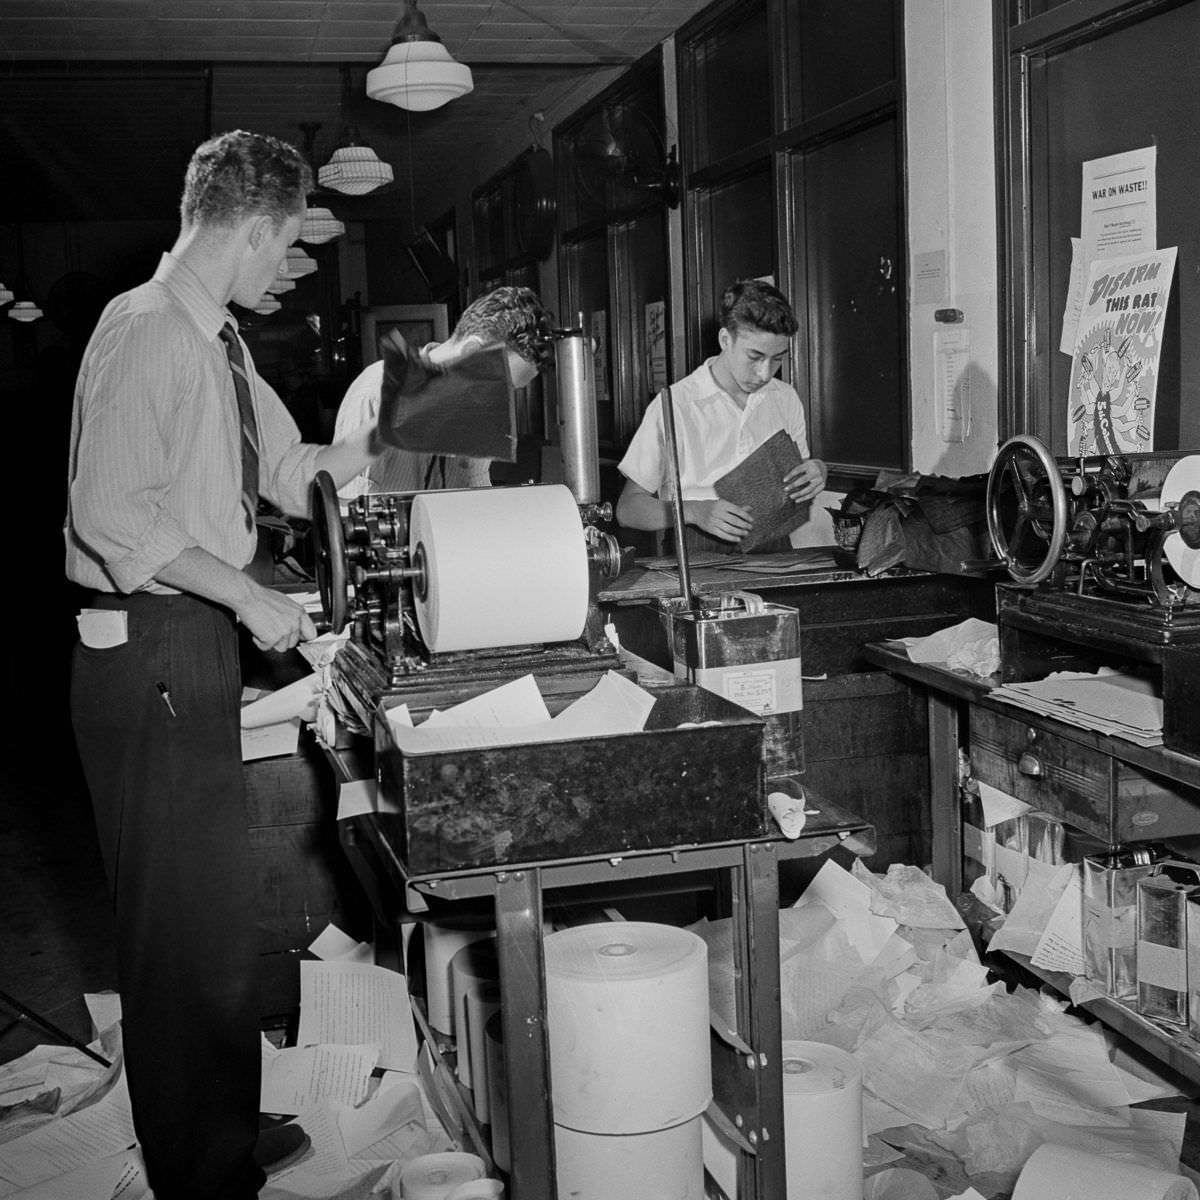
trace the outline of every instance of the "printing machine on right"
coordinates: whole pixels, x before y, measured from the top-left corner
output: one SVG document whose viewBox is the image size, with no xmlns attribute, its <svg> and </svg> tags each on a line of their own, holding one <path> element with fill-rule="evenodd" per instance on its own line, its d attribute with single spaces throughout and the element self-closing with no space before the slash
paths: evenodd
<svg viewBox="0 0 1200 1200">
<path fill-rule="evenodd" d="M 1153 677 L 1164 701 L 1163 743 L 1167 749 L 1200 757 L 1200 455 L 1173 453 L 1054 458 L 1036 438 L 1020 435 L 1004 443 L 992 468 L 987 484 L 987 520 L 991 543 L 1013 581 L 996 588 L 1003 682 L 1035 681 L 1057 671 L 1092 670 L 1103 665 Z"/>
</svg>

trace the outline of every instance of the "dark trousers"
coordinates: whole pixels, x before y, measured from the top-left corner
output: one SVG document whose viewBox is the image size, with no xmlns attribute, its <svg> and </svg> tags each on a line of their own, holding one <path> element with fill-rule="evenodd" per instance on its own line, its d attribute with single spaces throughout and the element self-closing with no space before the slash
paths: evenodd
<svg viewBox="0 0 1200 1200">
<path fill-rule="evenodd" d="M 256 1196 L 265 1179 L 251 1156 L 257 1138 L 260 1091 L 260 1026 L 254 975 L 257 953 L 253 882 L 245 812 L 238 712 L 241 686 L 235 626 L 228 611 L 190 596 L 93 596 L 91 606 L 126 610 L 129 641 L 115 648 L 75 650 L 71 692 L 72 718 L 114 904 L 124 1052 L 134 1123 L 156 1200 L 243 1200 Z"/>
</svg>

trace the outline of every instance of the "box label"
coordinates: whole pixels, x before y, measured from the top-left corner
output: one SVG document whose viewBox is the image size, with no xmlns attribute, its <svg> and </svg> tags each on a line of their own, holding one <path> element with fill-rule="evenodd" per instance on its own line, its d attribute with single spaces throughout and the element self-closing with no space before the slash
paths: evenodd
<svg viewBox="0 0 1200 1200">
<path fill-rule="evenodd" d="M 802 711 L 803 705 L 800 659 L 796 658 L 761 664 L 741 665 L 697 669 L 694 673 L 694 682 L 712 693 L 722 696 L 757 715 L 765 717 L 785 713 Z"/>
</svg>

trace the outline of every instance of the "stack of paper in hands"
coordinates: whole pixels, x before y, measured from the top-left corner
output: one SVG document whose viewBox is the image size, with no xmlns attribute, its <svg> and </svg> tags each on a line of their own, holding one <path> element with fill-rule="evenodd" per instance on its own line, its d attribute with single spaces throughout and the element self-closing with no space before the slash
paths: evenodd
<svg viewBox="0 0 1200 1200">
<path fill-rule="evenodd" d="M 990 693 L 992 697 L 1073 725 L 1129 740 L 1144 746 L 1162 745 L 1163 703 L 1157 686 L 1153 680 L 1105 669 L 1097 673 L 1064 672 L 1052 674 L 1042 681 L 1001 685 Z"/>
</svg>

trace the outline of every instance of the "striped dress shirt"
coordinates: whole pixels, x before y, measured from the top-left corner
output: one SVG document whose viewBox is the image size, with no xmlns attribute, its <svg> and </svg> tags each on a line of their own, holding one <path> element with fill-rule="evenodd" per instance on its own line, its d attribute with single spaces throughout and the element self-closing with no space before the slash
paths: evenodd
<svg viewBox="0 0 1200 1200">
<path fill-rule="evenodd" d="M 184 550 L 196 545 L 236 568 L 244 567 L 253 557 L 257 538 L 243 519 L 239 414 L 229 362 L 217 333 L 232 318 L 184 263 L 165 253 L 152 280 L 114 299 L 105 309 L 86 349 L 76 387 L 71 429 L 68 506 L 65 528 L 67 576 L 81 585 L 97 591 L 173 593 L 153 577 Z M 286 513 L 306 516 L 319 445 L 303 444 L 294 421 L 275 391 L 258 375 L 247 352 L 246 358 L 259 436 L 259 492 Z"/>
</svg>

